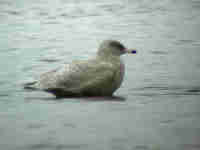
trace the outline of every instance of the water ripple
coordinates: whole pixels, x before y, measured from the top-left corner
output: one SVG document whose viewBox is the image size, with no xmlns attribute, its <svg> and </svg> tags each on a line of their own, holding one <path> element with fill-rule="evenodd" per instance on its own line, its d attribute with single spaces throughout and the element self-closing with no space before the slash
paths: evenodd
<svg viewBox="0 0 200 150">
<path fill-rule="evenodd" d="M 198 45 L 198 41 L 190 39 L 182 39 L 175 41 L 175 44 L 180 45 L 186 45 L 184 44 L 189 45 Z"/>
<path fill-rule="evenodd" d="M 183 144 L 181 145 L 183 148 L 184 149 L 190 150 L 189 149 L 195 150 L 199 150 L 200 148 L 200 144 Z"/>
<path fill-rule="evenodd" d="M 18 16 L 22 15 L 24 13 L 18 10 L 4 10 L 3 12 L 9 15 Z"/>
<path fill-rule="evenodd" d="M 33 123 L 27 126 L 28 129 L 38 129 L 43 127 L 47 127 L 45 126 L 47 125 L 39 123 L 37 124 L 34 123 L 33 125 Z"/>
<path fill-rule="evenodd" d="M 150 52 L 153 54 L 158 55 L 167 55 L 169 53 L 165 51 L 154 50 Z"/>
<path fill-rule="evenodd" d="M 64 123 L 63 126 L 65 127 L 76 128 L 76 125 L 72 123 Z"/>
<path fill-rule="evenodd" d="M 162 124 L 170 124 L 175 122 L 177 120 L 167 119 L 169 120 L 163 120 L 159 122 Z"/>
<path fill-rule="evenodd" d="M 29 146 L 28 149 L 32 150 L 43 149 L 50 149 L 52 148 L 56 150 L 67 149 L 77 149 L 86 148 L 89 146 L 86 144 L 59 144 L 45 143 L 41 143 L 37 144 L 34 144 Z"/>
<path fill-rule="evenodd" d="M 135 148 L 137 150 L 150 150 L 150 148 L 146 145 L 136 145 Z"/>
<path fill-rule="evenodd" d="M 147 87 L 135 88 L 132 90 L 137 92 L 133 94 L 144 96 L 149 96 L 151 97 L 161 95 L 175 95 L 179 96 L 184 95 L 200 95 L 200 87 L 198 86 L 185 87 L 177 86 L 145 86 Z"/>
<path fill-rule="evenodd" d="M 0 94 L 0 97 L 7 97 L 11 95 L 8 94 Z"/>
<path fill-rule="evenodd" d="M 115 12 L 123 9 L 124 7 L 124 5 L 118 4 L 103 4 L 105 5 L 101 5 L 100 8 L 104 9 L 106 11 L 111 12 Z"/>
<path fill-rule="evenodd" d="M 43 58 L 45 59 L 40 59 L 39 61 L 52 63 L 55 62 L 59 62 L 61 60 L 57 59 Z"/>
</svg>

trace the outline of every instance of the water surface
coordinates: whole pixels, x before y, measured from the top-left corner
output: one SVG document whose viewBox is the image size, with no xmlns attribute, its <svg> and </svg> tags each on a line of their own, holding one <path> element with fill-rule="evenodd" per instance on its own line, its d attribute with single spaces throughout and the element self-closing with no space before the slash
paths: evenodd
<svg viewBox="0 0 200 150">
<path fill-rule="evenodd" d="M 199 141 L 200 137 L 200 43 L 200 2 L 196 0 L 166 0 L 160 1 L 156 0 L 113 0 L 87 0 L 83 1 L 77 0 L 61 0 L 57 1 L 43 0 L 16 1 L 6 0 L 0 0 L 0 6 L 0 122 L 0 148 L 6 150 L 56 150 L 74 149 L 97 150 L 150 150 L 154 149 L 169 150 L 195 150 L 200 149 Z M 56 100 L 52 95 L 42 92 L 27 92 L 21 87 L 22 83 L 31 80 L 39 74 L 76 59 L 87 59 L 95 54 L 99 43 L 105 39 L 116 39 L 121 41 L 129 47 L 137 48 L 139 53 L 134 56 L 128 55 L 123 57 L 126 64 L 126 76 L 122 86 L 115 94 L 116 98 L 73 98 Z"/>
</svg>

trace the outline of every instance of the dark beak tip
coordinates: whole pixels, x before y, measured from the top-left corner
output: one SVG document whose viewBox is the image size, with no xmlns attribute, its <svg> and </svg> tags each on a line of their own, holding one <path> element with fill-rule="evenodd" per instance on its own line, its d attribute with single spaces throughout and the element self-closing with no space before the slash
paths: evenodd
<svg viewBox="0 0 200 150">
<path fill-rule="evenodd" d="M 138 52 L 136 50 L 132 50 L 131 53 L 136 54 Z"/>
</svg>

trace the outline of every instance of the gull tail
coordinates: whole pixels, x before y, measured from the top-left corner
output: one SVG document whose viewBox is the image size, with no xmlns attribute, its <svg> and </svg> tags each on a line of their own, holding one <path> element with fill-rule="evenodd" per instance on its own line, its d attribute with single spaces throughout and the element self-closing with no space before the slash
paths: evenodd
<svg viewBox="0 0 200 150">
<path fill-rule="evenodd" d="M 36 87 L 37 81 L 32 81 L 34 82 L 25 83 L 24 85 L 24 89 L 31 90 L 38 90 L 37 85 Z"/>
</svg>

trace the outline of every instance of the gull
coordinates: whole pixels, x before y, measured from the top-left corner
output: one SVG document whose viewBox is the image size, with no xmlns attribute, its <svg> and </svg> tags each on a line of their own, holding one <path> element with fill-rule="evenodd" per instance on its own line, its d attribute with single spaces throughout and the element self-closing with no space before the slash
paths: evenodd
<svg viewBox="0 0 200 150">
<path fill-rule="evenodd" d="M 133 54 L 137 53 L 135 49 L 128 49 L 122 44 L 118 41 L 114 40 L 104 40 L 100 45 L 97 52 L 96 57 L 86 60 L 79 61 L 75 60 L 70 63 L 66 64 L 62 67 L 42 74 L 39 76 L 38 80 L 30 83 L 26 83 L 24 86 L 25 89 L 40 90 L 48 92 L 54 94 L 57 98 L 61 97 L 86 96 L 112 96 L 115 91 L 119 88 L 122 83 L 124 77 L 125 67 L 123 62 L 120 58 L 121 55 L 129 53 Z"/>
</svg>

